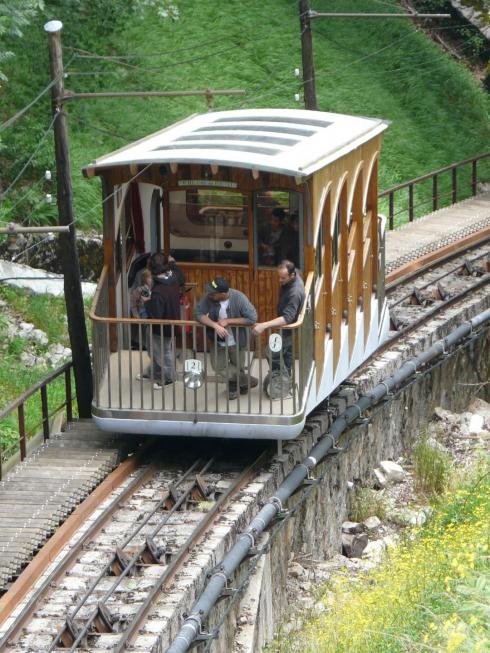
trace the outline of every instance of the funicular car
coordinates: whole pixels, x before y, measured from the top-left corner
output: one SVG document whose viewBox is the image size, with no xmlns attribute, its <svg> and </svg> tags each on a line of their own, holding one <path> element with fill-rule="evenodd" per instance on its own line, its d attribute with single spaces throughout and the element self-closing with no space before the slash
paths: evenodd
<svg viewBox="0 0 490 653">
<path fill-rule="evenodd" d="M 105 262 L 91 312 L 93 326 L 94 418 L 102 429 L 146 434 L 237 438 L 288 439 L 300 434 L 307 415 L 379 345 L 388 330 L 388 315 L 384 296 L 383 225 L 377 213 L 377 175 L 382 133 L 388 125 L 384 120 L 302 110 L 257 109 L 208 113 L 194 116 L 98 159 L 83 169 L 86 177 L 100 176 L 103 190 L 103 230 Z M 259 382 L 231 402 L 224 383 L 219 383 L 211 364 L 211 348 L 203 325 L 193 320 L 193 309 L 211 278 L 226 277 L 231 287 L 243 292 L 256 307 L 260 322 L 275 318 L 279 289 L 276 266 L 283 257 L 293 261 L 304 280 L 306 299 L 296 322 L 254 337 L 249 326 L 246 350 L 246 371 Z M 154 322 L 129 316 L 129 296 L 149 255 L 158 251 L 173 255 L 187 282 L 182 291 L 182 319 L 158 323 L 161 330 L 169 323 L 176 382 L 157 388 L 137 380 L 150 363 L 144 335 Z M 282 369 L 291 379 L 287 392 L 274 399 L 262 389 L 270 368 L 270 345 L 280 350 L 286 332 L 292 332 L 293 362 L 290 370 Z"/>
</svg>

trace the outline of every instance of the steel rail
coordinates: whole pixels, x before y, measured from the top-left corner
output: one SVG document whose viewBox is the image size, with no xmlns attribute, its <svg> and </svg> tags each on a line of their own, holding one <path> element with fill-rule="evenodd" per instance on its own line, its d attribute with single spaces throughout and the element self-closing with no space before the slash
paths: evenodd
<svg viewBox="0 0 490 653">
<path fill-rule="evenodd" d="M 452 255 L 457 256 L 466 249 L 469 250 L 480 245 L 488 240 L 488 235 L 490 232 L 490 228 L 488 225 L 477 231 L 462 236 L 457 240 L 426 253 L 422 253 L 418 258 L 401 264 L 396 268 L 385 274 L 385 281 L 386 287 L 390 287 L 400 280 L 402 281 L 418 271 L 434 265 L 438 265 L 443 261 L 450 260 Z"/>
<path fill-rule="evenodd" d="M 253 477 L 257 469 L 261 468 L 271 454 L 271 450 L 265 450 L 246 468 L 206 514 L 193 530 L 188 539 L 181 547 L 168 567 L 164 570 L 151 590 L 147 598 L 133 617 L 132 621 L 124 633 L 121 641 L 114 649 L 114 653 L 121 653 L 127 647 L 129 642 L 136 636 L 145 617 L 152 604 L 157 593 L 161 591 L 163 586 L 171 580 L 182 566 L 189 553 L 193 550 L 201 536 L 207 531 L 217 515 L 221 512 L 224 507 Z"/>
<path fill-rule="evenodd" d="M 463 267 L 466 262 L 472 264 L 477 262 L 490 254 L 490 250 L 469 259 L 467 258 L 449 270 L 436 276 L 421 286 L 417 286 L 417 290 L 425 290 L 443 279 L 455 274 Z M 409 279 L 405 279 L 398 284 L 397 288 L 406 284 L 414 278 L 421 277 L 430 272 L 430 268 L 435 266 L 429 266 L 429 269 L 424 270 L 423 272 L 419 270 L 419 274 L 415 275 Z M 391 303 L 389 307 L 391 309 L 410 298 L 413 293 L 413 290 L 404 295 L 395 302 Z M 457 257 L 461 258 L 465 257 L 465 254 L 460 253 Z M 394 292 L 395 288 L 390 288 L 390 292 Z"/>
<path fill-rule="evenodd" d="M 288 513 L 283 507 L 287 501 L 309 477 L 311 470 L 321 462 L 335 446 L 342 434 L 367 410 L 375 406 L 387 396 L 399 388 L 422 368 L 441 356 L 447 354 L 448 350 L 469 336 L 473 335 L 475 330 L 490 321 L 490 308 L 461 325 L 444 338 L 440 340 L 419 355 L 404 362 L 400 369 L 377 385 L 335 420 L 327 432 L 313 447 L 306 458 L 290 472 L 272 496 L 252 521 L 219 565 L 219 570 L 213 574 L 185 620 L 179 632 L 167 650 L 167 653 L 186 653 L 202 632 L 203 623 L 222 594 L 227 585 L 228 580 L 248 555 L 253 547 L 258 536 L 277 518 Z"/>
<path fill-rule="evenodd" d="M 100 580 L 106 576 L 112 565 L 116 561 L 118 551 L 116 551 L 86 591 L 83 597 L 79 600 L 66 621 L 73 620 L 80 609 L 81 609 L 93 592 Z M 124 549 L 146 524 L 153 515 L 165 501 L 165 496 L 157 504 L 153 511 L 150 511 L 134 531 L 128 536 L 119 549 L 120 550 Z M 194 469 L 202 461 L 198 458 L 176 482 L 172 484 L 172 487 L 176 487 L 182 483 L 194 470 Z M 64 633 L 64 629 L 57 634 L 48 651 L 53 650 L 60 640 Z M 132 493 L 126 493 L 124 500 L 126 500 Z M 151 472 L 155 474 L 157 468 L 153 467 Z M 118 500 L 116 507 L 120 506 L 121 500 Z M 147 474 L 145 481 L 150 478 Z"/>
<path fill-rule="evenodd" d="M 483 276 L 477 282 L 456 295 L 445 300 L 430 310 L 425 312 L 419 319 L 412 322 L 402 329 L 396 332 L 396 335 L 384 341 L 382 345 L 377 349 L 375 353 L 364 362 L 365 364 L 372 360 L 376 354 L 376 356 L 393 346 L 394 343 L 404 337 L 418 328 L 423 324 L 443 310 L 457 303 L 471 293 L 490 284 L 490 272 Z"/>
<path fill-rule="evenodd" d="M 0 639 L 0 649 L 4 646 L 14 637 L 33 611 L 40 600 L 59 577 L 74 561 L 79 554 L 82 547 L 104 524 L 112 515 L 122 502 L 141 486 L 153 472 L 152 467 L 146 468 L 140 467 L 141 471 L 122 493 L 117 495 L 110 503 L 101 515 L 95 519 L 90 527 L 65 557 L 61 560 L 59 565 L 48 574 L 43 582 L 36 590 L 17 616 L 15 620 Z M 117 478 L 120 486 L 134 471 L 141 462 L 143 457 L 147 452 L 149 446 L 145 446 L 138 454 L 123 463 L 106 479 L 112 490 L 111 476 L 118 475 L 121 467 L 125 467 L 123 478 Z M 64 524 L 54 537 L 63 537 Z M 84 511 L 82 503 L 71 517 L 76 518 L 78 510 Z M 30 570 L 28 566 L 22 575 L 28 575 Z M 36 573 L 36 578 L 43 572 L 40 568 Z M 105 494 L 101 494 L 100 501 L 105 500 Z M 44 549 L 42 549 L 37 556 L 42 556 Z M 35 558 L 31 565 L 37 563 Z M 97 493 L 103 484 L 94 492 Z M 23 580 L 20 576 L 17 582 Z M 50 541 L 45 548 L 50 546 Z M 90 497 L 84 502 L 90 501 Z M 151 440 L 152 445 L 155 440 Z M 51 561 L 51 556 L 47 563 Z"/>
<path fill-rule="evenodd" d="M 250 553 L 251 561 L 245 576 L 241 582 L 234 590 L 228 603 L 210 632 L 201 634 L 198 639 L 203 640 L 203 646 L 202 653 L 207 653 L 212 645 L 213 641 L 217 636 L 220 628 L 227 619 L 232 609 L 243 594 L 262 555 L 271 549 L 274 539 L 301 507 L 312 492 L 330 471 L 326 465 L 322 472 L 298 488 L 302 493 L 300 497 L 292 507 L 288 508 L 287 513 L 283 519 L 278 519 L 270 531 L 268 541 L 262 546 Z M 473 338 L 469 337 L 458 343 L 451 352 L 447 352 L 443 359 L 439 358 L 431 364 L 425 366 L 423 372 L 419 372 L 420 376 L 425 376 L 442 365 L 447 358 L 452 357 L 471 344 Z M 377 413 L 383 409 L 383 404 L 397 399 L 400 393 L 418 382 L 418 378 L 413 378 L 402 385 L 390 396 L 385 396 L 384 399 L 371 408 L 369 416 L 365 421 L 371 420 Z M 475 336 L 486 333 L 490 328 L 488 322 Z M 341 454 L 345 447 L 335 452 Z"/>
<path fill-rule="evenodd" d="M 442 266 L 460 257 L 481 247 L 490 242 L 490 235 L 477 241 L 463 245 L 461 249 L 448 252 L 442 256 L 425 264 L 413 270 L 405 276 L 399 278 L 389 283 L 387 283 L 385 289 L 387 294 L 392 291 L 396 290 L 400 286 L 435 268 Z M 417 260 L 412 262 L 416 264 Z"/>
<path fill-rule="evenodd" d="M 129 574 L 139 561 L 146 548 L 146 544 L 137 550 L 128 561 L 121 573 L 97 603 L 97 606 L 86 619 L 82 628 L 76 630 L 76 636 L 70 648 L 70 652 L 75 651 L 77 647 L 85 637 L 99 613 L 99 606 L 105 605 L 125 577 Z M 165 513 L 160 523 L 152 532 L 149 538 L 153 538 L 188 497 L 195 487 L 196 480 L 181 495 L 169 511 Z M 100 580 L 107 575 L 107 571 L 116 560 L 119 549 L 117 549 L 111 561 L 91 585 L 80 603 L 65 622 L 72 622 L 78 612 L 92 594 Z M 147 517 L 146 521 L 137 528 L 126 541 L 125 544 L 129 543 L 149 520 L 159 509 L 172 494 L 169 490 L 166 497 L 160 500 Z M 177 487 L 183 483 L 190 475 L 201 461 L 197 459 L 176 482 L 172 484 L 170 489 Z M 215 461 L 215 457 L 211 457 L 200 469 L 199 474 L 205 474 Z M 63 636 L 64 630 L 58 634 L 48 650 L 49 653 L 55 649 Z"/>
</svg>

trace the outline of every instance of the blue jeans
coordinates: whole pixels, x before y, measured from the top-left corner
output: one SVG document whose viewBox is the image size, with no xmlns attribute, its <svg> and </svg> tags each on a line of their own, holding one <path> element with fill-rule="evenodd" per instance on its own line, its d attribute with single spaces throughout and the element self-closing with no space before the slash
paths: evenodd
<svg viewBox="0 0 490 653">
<path fill-rule="evenodd" d="M 152 357 L 153 379 L 158 382 L 167 381 L 173 382 L 175 379 L 175 370 L 174 365 L 172 339 L 170 336 L 162 338 L 159 334 L 151 333 L 151 326 L 146 333 L 146 346 L 148 355 Z M 151 377 L 151 366 L 147 369 L 146 373 Z M 163 365 L 163 378 L 162 375 L 162 363 Z"/>
<path fill-rule="evenodd" d="M 291 371 L 293 359 L 293 352 L 292 333 L 288 330 L 282 330 L 282 350 L 279 352 L 271 352 L 268 348 L 268 355 L 270 355 L 271 367 L 273 371 L 281 371 L 281 354 L 282 352 L 283 366 L 282 371 L 286 371 L 290 375 Z"/>
</svg>

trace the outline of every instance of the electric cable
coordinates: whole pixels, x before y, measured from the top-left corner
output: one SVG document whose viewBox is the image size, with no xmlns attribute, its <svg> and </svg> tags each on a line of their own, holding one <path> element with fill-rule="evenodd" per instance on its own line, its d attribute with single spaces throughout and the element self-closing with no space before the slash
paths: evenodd
<svg viewBox="0 0 490 653">
<path fill-rule="evenodd" d="M 75 115 L 76 114 L 70 114 L 70 118 L 72 118 L 77 122 L 83 125 L 96 131 L 104 134 L 109 136 L 117 138 L 127 143 L 130 137 L 125 137 L 120 134 L 111 131 L 104 128 L 98 127 L 90 123 L 90 120 L 85 119 Z"/>
<path fill-rule="evenodd" d="M 67 226 L 70 227 L 80 220 L 85 218 L 95 210 L 100 210 L 100 207 L 104 205 L 107 201 L 111 199 L 117 194 L 119 189 L 117 187 L 113 192 L 95 205 L 86 213 L 79 217 L 75 217 Z M 47 236 L 32 244 L 14 256 L 11 260 L 14 262 L 27 252 L 37 247 L 47 240 L 52 239 L 52 234 L 48 234 Z M 150 162 L 141 170 L 135 174 L 132 178 L 128 180 L 127 184 L 129 184 L 145 172 L 154 162 Z"/>
<path fill-rule="evenodd" d="M 25 193 L 12 204 L 8 209 L 10 213 L 20 204 L 30 196 L 42 183 L 47 181 L 44 175 L 39 180 L 29 187 Z M 3 224 L 8 224 L 8 221 L 0 220 Z"/>
<path fill-rule="evenodd" d="M 53 127 L 55 122 L 59 115 L 59 113 L 55 113 L 48 128 L 44 132 L 35 149 L 21 170 L 10 184 L 5 191 L 0 194 L 0 200 L 4 199 L 8 194 L 13 187 L 21 177 L 40 149 L 46 138 L 49 133 Z"/>
<path fill-rule="evenodd" d="M 38 95 L 38 96 L 13 116 L 0 125 L 0 131 L 2 131 L 13 124 L 22 116 L 42 97 L 49 91 L 58 80 L 60 78 L 54 78 Z"/>
<path fill-rule="evenodd" d="M 13 124 L 23 115 L 42 97 L 53 87 L 53 85 L 59 81 L 59 76 L 58 76 L 50 82 L 35 98 L 22 109 L 13 116 L 0 125 L 0 132 Z M 70 65 L 73 60 L 73 57 L 68 61 L 67 66 Z"/>
</svg>

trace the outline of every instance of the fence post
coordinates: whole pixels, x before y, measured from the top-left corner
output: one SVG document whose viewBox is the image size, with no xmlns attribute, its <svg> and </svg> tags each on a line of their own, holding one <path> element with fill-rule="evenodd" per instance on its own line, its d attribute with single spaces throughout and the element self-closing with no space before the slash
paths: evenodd
<svg viewBox="0 0 490 653">
<path fill-rule="evenodd" d="M 432 208 L 435 212 L 438 208 L 438 176 L 434 174 L 433 178 L 432 191 L 433 198 L 432 196 Z"/>
<path fill-rule="evenodd" d="M 25 460 L 27 447 L 26 446 L 25 420 L 24 409 L 24 405 L 22 402 L 18 407 L 18 414 L 19 436 L 20 451 L 21 461 Z"/>
<path fill-rule="evenodd" d="M 411 223 L 414 219 L 414 185 L 410 184 L 408 188 L 409 190 L 409 220 Z"/>
<path fill-rule="evenodd" d="M 50 436 L 49 416 L 48 401 L 47 392 L 47 388 L 44 384 L 40 389 L 41 395 L 42 418 L 43 430 L 43 435 L 44 441 L 48 440 Z"/>
<path fill-rule="evenodd" d="M 389 195 L 389 226 L 390 230 L 394 230 L 394 192 L 390 192 Z"/>
<path fill-rule="evenodd" d="M 67 421 L 71 421 L 73 416 L 72 409 L 72 399 L 71 376 L 71 365 L 65 371 L 65 393 L 67 416 Z"/>
<path fill-rule="evenodd" d="M 456 166 L 452 168 L 452 203 L 456 203 L 457 199 L 457 170 Z"/>
<path fill-rule="evenodd" d="M 472 189 L 472 194 L 475 195 L 477 194 L 477 160 L 473 160 L 472 163 L 472 185 L 471 183 Z"/>
</svg>

